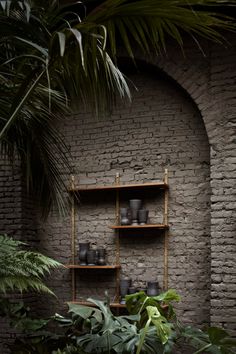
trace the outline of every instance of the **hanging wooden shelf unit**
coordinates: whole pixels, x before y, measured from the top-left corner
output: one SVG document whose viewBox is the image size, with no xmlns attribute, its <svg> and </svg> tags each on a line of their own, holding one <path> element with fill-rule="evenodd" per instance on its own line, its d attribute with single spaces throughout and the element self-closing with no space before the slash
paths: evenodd
<svg viewBox="0 0 236 354">
<path fill-rule="evenodd" d="M 71 301 L 67 303 L 82 305 L 84 306 L 97 307 L 95 304 L 87 301 Z M 110 303 L 110 307 L 113 308 L 125 308 L 126 306 L 125 304 L 115 303 Z"/>
<path fill-rule="evenodd" d="M 115 190 L 125 190 L 145 188 L 150 188 L 155 187 L 155 188 L 159 187 L 161 189 L 168 189 L 168 184 L 164 182 L 149 182 L 151 183 L 146 183 L 140 184 L 142 183 L 134 184 L 123 184 L 103 185 L 95 185 L 97 186 L 91 185 L 82 185 L 78 187 L 70 188 L 69 191 L 72 192 L 79 192 L 77 193 L 84 192 L 102 191 L 106 190 L 110 191 Z"/>
<path fill-rule="evenodd" d="M 121 267 L 122 266 L 115 264 L 117 265 L 103 265 L 105 266 L 94 265 L 88 266 L 90 265 L 86 265 L 82 266 L 84 265 L 72 264 L 68 264 L 64 266 L 69 269 L 99 269 L 106 270 L 117 269 Z"/>
<path fill-rule="evenodd" d="M 72 284 L 72 300 L 70 303 L 96 307 L 96 305 L 87 301 L 78 301 L 76 291 L 76 271 L 82 269 L 99 270 L 116 270 L 116 295 L 114 298 L 116 302 L 110 304 L 110 308 L 124 308 L 127 306 L 118 302 L 119 297 L 120 265 L 120 234 L 128 235 L 128 232 L 120 232 L 123 230 L 138 230 L 151 230 L 163 230 L 164 238 L 164 264 L 163 285 L 163 289 L 168 290 L 168 228 L 169 230 L 168 221 L 168 195 L 169 191 L 168 180 L 168 172 L 166 168 L 163 181 L 156 182 L 123 184 L 120 181 L 119 173 L 117 173 L 114 184 L 106 185 L 84 185 L 76 186 L 74 175 L 71 179 L 71 186 L 69 189 L 72 198 L 71 209 L 71 264 L 67 264 L 66 267 L 71 270 Z M 111 191 L 115 192 L 115 225 L 110 225 L 109 228 L 114 230 L 116 235 L 115 246 L 116 251 L 115 264 L 102 266 L 97 265 L 91 266 L 87 265 L 83 266 L 76 263 L 76 229 L 75 225 L 76 215 L 76 207 L 77 209 L 76 201 L 77 197 L 74 195 L 92 192 L 101 192 Z M 163 222 L 159 224 L 131 225 L 119 225 L 120 221 L 120 196 L 122 191 L 127 191 L 132 190 L 136 191 L 147 189 L 151 190 L 160 189 L 164 191 Z"/>
<path fill-rule="evenodd" d="M 108 227 L 112 229 L 118 229 L 120 230 L 125 229 L 168 229 L 169 226 L 164 224 L 147 224 L 143 225 L 112 225 Z"/>
</svg>

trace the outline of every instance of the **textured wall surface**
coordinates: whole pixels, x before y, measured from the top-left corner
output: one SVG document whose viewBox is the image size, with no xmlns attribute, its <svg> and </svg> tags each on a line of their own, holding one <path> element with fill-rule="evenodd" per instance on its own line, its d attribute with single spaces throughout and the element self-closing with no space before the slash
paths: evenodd
<svg viewBox="0 0 236 354">
<path fill-rule="evenodd" d="M 6 161 L 0 161 L 0 235 L 5 234 L 19 240 L 26 242 L 36 249 L 38 243 L 36 235 L 36 228 L 34 206 L 27 195 L 25 187 L 22 180 L 19 161 L 17 161 L 12 165 Z M 4 343 L 6 342 L 10 343 L 14 341 L 17 330 L 10 327 L 8 321 L 0 316 L 0 353 L 4 354 L 8 353 L 8 350 Z M 14 301 L 15 299 L 22 300 L 22 299 L 33 308 L 35 303 L 35 299 L 33 294 L 28 293 L 22 296 L 19 294 L 11 294 L 10 298 Z"/>
<path fill-rule="evenodd" d="M 13 236 L 18 239 L 21 238 L 22 222 L 22 193 L 21 178 L 19 168 L 17 165 L 13 167 L 5 161 L 0 161 L 0 234 L 6 234 Z M 4 342 L 13 340 L 15 331 L 9 327 L 8 321 L 0 316 L 0 353 L 7 354 L 7 348 L 5 347 Z"/>
<path fill-rule="evenodd" d="M 143 57 L 138 54 L 142 62 L 153 64 L 151 72 L 143 69 L 140 73 L 131 77 L 139 90 L 135 93 L 132 105 L 119 104 L 111 116 L 98 121 L 88 112 L 71 115 L 61 128 L 70 145 L 77 173 L 76 182 L 83 184 L 113 183 L 116 172 L 120 173 L 122 182 L 141 182 L 161 180 L 165 168 L 169 168 L 170 199 L 169 212 L 170 233 L 169 256 L 169 286 L 176 288 L 183 298 L 178 307 L 183 320 L 194 324 L 211 323 L 236 331 L 236 263 L 235 259 L 236 239 L 235 211 L 236 207 L 235 173 L 236 169 L 236 121 L 235 117 L 236 97 L 235 91 L 236 73 L 235 63 L 236 47 L 232 38 L 232 46 L 227 49 L 206 45 L 206 58 L 190 46 L 186 50 L 185 59 L 173 45 L 168 52 L 168 57 Z M 0 229 L 7 233 L 23 230 L 28 240 L 37 231 L 42 250 L 64 263 L 70 262 L 70 246 L 71 221 L 70 216 L 60 219 L 56 212 L 45 222 L 34 221 L 31 204 L 22 197 L 19 175 L 10 173 L 7 166 L 1 164 L 0 175 Z M 148 279 L 157 279 L 162 287 L 163 273 L 163 235 L 152 232 L 142 234 L 122 235 L 120 257 L 123 275 L 132 277 L 135 285 L 142 286 Z M 115 196 L 108 193 L 82 199 L 76 219 L 77 240 L 90 241 L 93 247 L 104 245 L 107 249 L 109 263 L 114 261 L 115 235 L 107 226 L 114 221 Z M 87 271 L 77 273 L 78 297 L 103 296 L 104 290 L 108 288 L 112 298 L 114 293 L 115 275 L 114 271 L 92 273 Z M 58 295 L 58 301 L 49 298 L 39 302 L 40 307 L 52 313 L 66 307 L 64 302 L 71 299 L 70 270 L 60 270 L 51 276 L 49 283 Z M 150 221 L 159 221 L 162 208 L 162 194 L 140 195 L 150 212 Z M 175 81 L 165 79 L 155 70 L 155 66 L 160 68 Z M 122 205 L 126 204 L 129 198 L 137 195 L 123 195 Z"/>
<path fill-rule="evenodd" d="M 169 286 L 177 289 L 183 298 L 179 308 L 183 319 L 187 322 L 204 323 L 209 321 L 210 281 L 210 232 L 209 145 L 203 122 L 197 109 L 188 96 L 176 85 L 153 72 L 145 72 L 131 77 L 139 91 L 134 93 L 133 104 L 126 106 L 120 104 L 110 117 L 99 121 L 88 113 L 74 115 L 62 128 L 64 133 L 70 144 L 77 172 L 76 183 L 83 184 L 102 184 L 113 183 L 116 173 L 119 172 L 121 181 L 125 183 L 155 181 L 162 180 L 165 167 L 169 170 L 170 195 L 169 212 L 170 234 L 169 261 Z M 158 280 L 162 288 L 163 282 L 163 232 L 153 231 L 127 231 L 122 234 L 120 241 L 120 259 L 123 276 L 132 278 L 134 286 L 144 287 L 148 280 Z M 105 246 L 107 250 L 107 260 L 109 264 L 114 263 L 115 253 L 115 233 L 107 227 L 115 222 L 115 193 L 100 193 L 81 196 L 81 203 L 76 219 L 76 233 L 78 241 L 90 241 L 93 247 Z M 110 289 L 111 299 L 114 295 L 115 272 L 78 271 L 78 298 L 85 298 L 92 295 L 104 297 L 104 289 Z M 69 245 L 70 231 L 68 222 L 60 224 L 55 218 L 55 223 L 49 220 L 49 230 L 45 227 L 40 238 L 45 240 L 45 249 L 54 248 L 53 257 L 69 261 Z M 127 205 L 130 198 L 141 197 L 145 205 L 150 211 L 150 222 L 155 223 L 162 222 L 164 193 L 155 190 L 150 193 L 123 193 L 121 205 Z M 58 293 L 64 301 L 68 300 L 67 279 L 64 273 L 62 286 L 64 290 Z"/>
</svg>

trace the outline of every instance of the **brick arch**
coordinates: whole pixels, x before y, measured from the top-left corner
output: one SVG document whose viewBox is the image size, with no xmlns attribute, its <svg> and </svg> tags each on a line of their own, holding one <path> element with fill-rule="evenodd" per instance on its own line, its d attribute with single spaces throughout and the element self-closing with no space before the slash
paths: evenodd
<svg viewBox="0 0 236 354">
<path fill-rule="evenodd" d="M 175 82 L 192 100 L 192 101 L 199 111 L 204 122 L 210 146 L 215 143 L 215 134 L 214 130 L 217 124 L 217 120 L 221 120 L 218 114 L 222 112 L 222 106 L 220 102 L 212 92 L 212 81 L 211 72 L 212 68 L 209 50 L 207 47 L 206 52 L 209 56 L 205 57 L 202 54 L 199 50 L 195 50 L 191 47 L 186 52 L 186 57 L 176 48 L 169 48 L 167 52 L 169 53 L 168 56 L 151 56 L 147 57 L 138 53 L 136 55 L 138 63 L 151 65 L 158 70 L 161 70 L 167 77 Z"/>
<path fill-rule="evenodd" d="M 222 326 L 235 335 L 236 331 L 236 314 L 235 310 L 236 302 L 234 294 L 236 286 L 236 278 L 235 274 L 236 264 L 235 252 L 236 248 L 236 240 L 235 236 L 236 228 L 235 216 L 236 208 L 236 194 L 233 188 L 236 168 L 235 111 L 236 100 L 235 91 L 236 70 L 234 65 L 236 54 L 236 40 L 233 36 L 230 41 L 234 44 L 228 49 L 213 44 L 207 50 L 207 58 L 203 57 L 201 53 L 195 51 L 190 46 L 187 56 L 176 54 L 175 49 L 169 48 L 169 57 L 144 57 L 138 54 L 138 58 L 160 69 L 173 79 L 185 90 L 195 103 L 203 120 L 208 138 L 210 149 L 210 175 L 211 197 L 210 213 L 211 267 L 211 286 L 210 319 L 211 325 Z"/>
<path fill-rule="evenodd" d="M 181 316 L 187 321 L 192 317 L 192 320 L 196 323 L 210 323 L 210 308 L 211 278 L 210 269 L 211 265 L 210 258 L 210 241 L 211 237 L 210 230 L 210 225 L 211 221 L 209 203 L 210 205 L 210 185 L 209 181 L 210 177 L 210 152 L 209 150 L 207 162 L 206 161 L 208 173 L 205 190 L 200 192 L 200 196 L 197 198 L 201 198 L 201 193 L 208 195 L 208 200 L 203 208 L 205 208 L 206 217 L 205 221 L 206 225 L 205 231 L 199 230 L 199 234 L 203 235 L 196 240 L 200 243 L 205 242 L 205 246 L 208 251 L 204 253 L 201 247 L 190 246 L 186 242 L 186 254 L 193 254 L 185 258 L 189 261 L 190 267 L 202 262 L 204 266 L 200 266 L 196 272 L 200 273 L 192 276 L 199 277 L 199 288 L 196 279 L 193 279 L 192 286 L 193 299 L 191 301 L 191 294 L 189 294 L 189 286 L 187 285 L 182 293 L 183 299 L 183 303 L 180 307 Z M 183 105 L 185 105 L 185 99 L 192 105 L 192 109 L 196 111 L 198 116 L 196 118 L 199 122 L 199 130 L 204 130 L 205 134 L 205 142 L 210 150 L 210 146 L 204 120 L 203 119 L 202 114 L 204 107 L 200 110 L 198 104 L 204 96 L 204 85 L 199 85 L 199 91 L 196 90 L 196 83 L 190 92 L 188 90 L 188 85 L 189 81 L 187 78 L 190 73 L 184 69 L 185 75 L 180 76 L 180 70 L 176 70 L 173 68 L 167 72 L 166 67 L 154 65 L 153 63 L 141 61 L 136 61 L 141 75 L 146 74 L 153 79 L 156 77 L 162 79 L 167 82 L 172 87 L 176 89 L 176 94 L 183 94 Z M 178 217 L 175 221 L 172 221 L 170 216 L 170 223 L 173 230 L 173 238 L 177 238 L 181 227 L 175 230 L 175 222 L 178 222 Z M 204 280 L 205 284 L 204 284 L 206 291 L 201 293 L 201 289 L 203 278 L 200 268 L 205 266 L 206 272 Z M 178 255 L 173 252 L 173 248 L 178 247 L 178 240 L 174 246 L 170 244 L 170 254 L 175 255 L 177 264 L 175 268 L 178 268 Z M 174 200 L 176 196 L 176 192 L 174 184 L 179 180 L 174 178 L 171 181 L 171 188 L 173 192 Z M 175 271 L 174 267 L 175 267 L 173 259 L 172 260 L 170 266 L 171 279 L 173 280 Z M 170 282 L 170 286 L 177 288 L 181 292 L 178 286 L 178 281 L 174 280 L 174 282 Z M 177 170 L 171 172 L 184 176 L 185 171 L 178 171 L 178 167 L 176 163 Z M 199 260 L 194 259 L 193 253 L 199 253 Z M 127 72 L 130 74 L 132 70 L 126 65 Z M 184 257 L 184 251 L 179 257 Z M 176 81 L 179 76 L 182 80 Z M 185 200 L 187 204 L 188 197 L 187 195 Z M 193 96 L 199 101 L 194 101 Z M 196 187 L 193 181 L 193 189 Z M 202 257 L 206 257 L 208 259 L 200 259 Z M 188 180 L 188 176 L 186 174 L 186 181 Z M 172 104 L 170 100 L 170 109 Z M 204 300 L 200 299 L 201 295 Z M 178 275 L 177 273 L 176 279 L 178 279 Z M 198 229 L 197 225 L 194 226 Z M 195 162 L 193 159 L 193 165 Z M 196 169 L 196 175 L 198 172 Z M 200 94 L 200 89 L 202 90 Z"/>
<path fill-rule="evenodd" d="M 180 69 L 178 72 L 173 69 L 173 73 L 176 73 L 175 77 L 171 76 L 171 71 L 166 72 L 163 67 L 152 64 L 141 60 L 136 63 L 139 69 L 139 74 L 143 75 L 147 74 L 147 86 L 149 76 L 153 80 L 157 79 L 157 86 L 159 78 L 167 82 L 169 86 L 176 90 L 176 95 L 182 95 L 183 108 L 187 102 L 192 106 L 192 110 L 196 112 L 195 121 L 195 125 L 199 120 L 199 130 L 204 132 L 204 142 L 208 147 L 208 156 L 206 160 L 206 166 L 202 166 L 208 170 L 205 182 L 203 177 L 202 183 L 206 182 L 205 188 L 200 191 L 201 187 L 199 187 L 199 194 L 198 199 L 205 194 L 207 195 L 207 200 L 203 206 L 204 211 L 206 215 L 205 224 L 205 229 L 203 230 L 196 224 L 191 227 L 199 231 L 193 231 L 189 227 L 189 233 L 199 233 L 199 237 L 195 234 L 197 242 L 201 243 L 205 243 L 204 247 L 208 250 L 205 254 L 199 245 L 198 247 L 192 243 L 191 236 L 188 242 L 193 244 L 190 246 L 186 243 L 186 259 L 190 267 L 198 267 L 197 264 L 202 263 L 196 271 L 196 274 L 192 273 L 192 286 L 193 298 L 191 301 L 191 292 L 187 281 L 191 282 L 191 280 L 186 273 L 186 284 L 185 289 L 180 289 L 183 285 L 180 274 L 175 274 L 177 279 L 173 280 L 175 271 L 178 273 L 178 253 L 174 249 L 179 247 L 178 243 L 182 243 L 181 234 L 181 227 L 179 224 L 175 230 L 175 225 L 181 218 L 181 213 L 177 212 L 174 218 L 170 218 L 171 227 L 173 234 L 173 238 L 171 238 L 173 242 L 170 246 L 170 252 L 171 258 L 177 258 L 170 261 L 170 276 L 173 281 L 169 285 L 178 289 L 183 297 L 183 303 L 180 308 L 182 317 L 187 321 L 192 317 L 193 322 L 200 324 L 210 322 L 210 283 L 211 285 L 210 262 L 210 210 L 209 206 L 210 202 L 210 186 L 209 182 L 210 172 L 210 160 L 209 141 L 202 115 L 197 103 L 193 99 L 193 95 L 187 91 L 187 83 L 184 88 L 180 82 L 176 82 L 177 74 L 179 75 Z M 180 183 L 176 177 L 186 174 L 186 181 L 191 183 L 191 179 L 185 169 L 188 170 L 187 163 L 183 170 L 176 164 L 175 168 L 170 172 L 177 175 L 170 179 L 173 200 L 177 199 L 177 205 L 179 202 L 178 197 L 178 193 L 183 193 L 180 187 L 177 193 L 175 183 Z M 126 64 L 126 69 L 132 80 L 132 69 Z M 200 285 L 203 281 L 203 267 L 205 267 L 204 282 L 204 286 Z M 182 198 L 188 203 L 188 196 L 186 195 Z M 197 165 L 199 161 L 193 159 L 192 163 Z M 179 256 L 185 258 L 184 250 Z M 198 96 L 194 88 L 192 91 L 196 97 Z M 196 186 L 192 181 L 192 188 L 195 190 Z M 199 260 L 194 256 L 199 252 Z M 182 283 L 179 288 L 177 278 Z M 196 279 L 199 275 L 199 288 Z M 170 99 L 169 105 L 171 111 L 172 103 Z M 186 83 L 189 81 L 181 75 Z M 201 286 L 205 288 L 205 292 L 202 291 Z M 186 229 L 183 234 L 186 238 Z M 198 174 L 197 167 L 196 165 L 196 175 Z M 164 84 L 163 88 L 164 92 L 166 88 Z M 188 228 L 189 225 L 181 226 Z M 176 235 L 177 241 L 173 240 Z M 150 86 L 151 93 L 153 86 Z M 203 97 L 203 93 L 199 97 Z M 161 111 L 157 114 L 161 115 Z M 173 124 L 172 129 L 175 129 Z M 191 195 L 191 190 L 188 194 Z M 157 135 L 157 142 L 159 140 Z M 196 216 L 198 211 L 196 209 Z"/>
<path fill-rule="evenodd" d="M 212 130 L 211 120 L 209 118 L 209 113 L 214 106 L 214 111 L 218 109 L 218 105 L 212 98 L 211 91 L 209 88 L 209 70 L 208 61 L 201 58 L 199 62 L 195 65 L 191 65 L 191 61 L 182 63 L 176 62 L 166 59 L 161 58 L 157 60 L 156 58 L 151 57 L 148 59 L 138 59 L 138 63 L 143 64 L 151 65 L 158 70 L 162 71 L 166 77 L 174 82 L 191 98 L 193 103 L 197 108 L 200 113 L 204 123 L 209 141 L 210 145 L 211 145 L 213 135 Z"/>
</svg>

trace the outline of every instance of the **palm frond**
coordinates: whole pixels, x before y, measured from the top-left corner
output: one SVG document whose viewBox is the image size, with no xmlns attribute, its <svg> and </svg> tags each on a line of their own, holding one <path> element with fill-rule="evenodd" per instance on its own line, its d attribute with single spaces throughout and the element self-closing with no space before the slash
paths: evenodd
<svg viewBox="0 0 236 354">
<path fill-rule="evenodd" d="M 202 37 L 220 43 L 225 43 L 225 39 L 219 30 L 236 30 L 231 18 L 214 11 L 216 6 L 221 6 L 226 1 L 218 1 L 206 0 L 198 1 L 190 0 L 192 1 L 160 0 L 138 0 L 134 1 L 120 0 L 108 0 L 103 2 L 87 16 L 86 21 L 94 23 L 102 24 L 109 29 L 109 43 L 113 56 L 116 56 L 116 37 L 121 41 L 130 57 L 134 57 L 133 48 L 138 45 L 142 50 L 148 53 L 153 49 L 159 52 L 166 49 L 166 41 L 168 36 L 171 36 L 183 48 L 183 36 L 187 33 L 194 39 Z"/>
<path fill-rule="evenodd" d="M 147 54 L 154 50 L 158 53 L 166 48 L 167 37 L 171 37 L 184 49 L 185 34 L 188 34 L 201 49 L 200 37 L 219 43 L 225 43 L 220 30 L 236 30 L 230 18 L 215 10 L 220 6 L 234 6 L 236 1 L 190 0 L 85 0 L 81 2 L 75 1 L 61 5 L 59 1 L 37 0 L 9 0 L 0 2 L 0 142 L 2 154 L 12 159 L 16 156 L 20 158 L 28 191 L 39 199 L 45 216 L 54 206 L 63 213 L 67 208 L 65 195 L 66 187 L 63 172 L 66 176 L 74 172 L 68 148 L 56 128 L 59 117 L 63 119 L 69 111 L 68 102 L 82 102 L 86 106 L 92 107 L 97 114 L 109 110 L 115 104 L 117 96 L 131 100 L 130 90 L 125 77 L 117 65 L 117 47 L 123 46 L 130 57 L 134 59 L 134 50 L 138 47 Z"/>
</svg>

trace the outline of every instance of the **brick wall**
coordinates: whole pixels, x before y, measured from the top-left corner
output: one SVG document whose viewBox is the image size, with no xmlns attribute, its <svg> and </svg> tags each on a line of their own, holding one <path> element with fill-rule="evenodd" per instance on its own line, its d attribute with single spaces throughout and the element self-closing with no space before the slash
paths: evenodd
<svg viewBox="0 0 236 354">
<path fill-rule="evenodd" d="M 189 94 L 193 99 L 201 113 L 206 129 L 210 146 L 210 153 L 211 201 L 211 317 L 211 324 L 225 327 L 235 333 L 236 329 L 236 318 L 235 309 L 236 299 L 235 295 L 236 285 L 235 273 L 236 269 L 235 252 L 236 247 L 235 230 L 235 176 L 235 156 L 236 152 L 235 129 L 235 111 L 236 97 L 235 93 L 236 71 L 235 65 L 236 45 L 235 37 L 231 37 L 228 41 L 232 44 L 222 50 L 222 47 L 205 45 L 205 52 L 208 56 L 206 62 L 196 52 L 193 56 L 191 49 L 186 52 L 186 60 L 181 61 L 179 66 L 179 57 L 175 48 L 175 55 L 170 55 L 168 60 L 152 58 L 151 61 L 159 66 L 180 84 Z"/>
<path fill-rule="evenodd" d="M 35 248 L 38 244 L 36 234 L 35 214 L 32 200 L 27 195 L 21 174 L 19 161 L 15 161 L 13 165 L 5 160 L 0 160 L 0 234 L 6 234 L 16 239 L 26 242 Z M 0 317 L 0 353 L 3 354 L 9 353 L 5 343 L 11 343 L 15 338 L 17 330 L 10 327 L 7 319 Z M 22 297 L 21 294 L 11 294 L 10 297 L 12 300 L 16 299 L 21 300 L 23 299 L 27 304 L 33 307 L 35 299 L 33 294 L 24 294 Z"/>
<path fill-rule="evenodd" d="M 169 168 L 170 198 L 169 218 L 170 228 L 169 263 L 169 286 L 176 288 L 183 298 L 178 310 L 184 321 L 196 324 L 210 323 L 214 325 L 222 325 L 232 331 L 236 331 L 235 294 L 235 207 L 235 166 L 236 162 L 235 117 L 236 94 L 235 43 L 231 37 L 232 46 L 227 49 L 203 44 L 206 58 L 190 45 L 186 47 L 185 58 L 173 45 L 168 51 L 168 57 L 144 57 L 138 53 L 141 62 L 152 64 L 151 69 L 144 65 L 140 68 L 140 74 L 130 76 L 140 91 L 134 93 L 134 99 L 132 105 L 119 104 L 110 117 L 98 120 L 88 112 L 75 113 L 60 127 L 70 145 L 76 169 L 77 181 L 81 183 L 113 183 L 116 172 L 120 173 L 122 182 L 142 182 L 161 179 L 165 167 Z M 121 241 L 121 252 L 122 274 L 127 275 L 131 274 L 137 285 L 142 285 L 147 280 L 156 278 L 162 286 L 163 262 L 163 235 L 145 234 L 140 237 L 135 235 L 123 237 Z M 113 261 L 115 236 L 106 226 L 114 221 L 114 199 L 111 194 L 90 200 L 83 200 L 77 220 L 77 235 L 80 240 L 90 240 L 93 245 L 105 245 L 108 251 L 108 262 Z M 42 251 L 67 264 L 70 260 L 70 241 L 71 223 L 70 216 L 60 219 L 56 212 L 45 222 L 31 223 L 35 219 L 30 217 L 25 228 L 34 234 L 37 227 Z M 1 178 L 1 213 L 3 229 L 7 231 L 20 227 L 21 215 L 29 216 L 29 203 L 14 203 L 14 215 L 9 207 L 11 198 L 19 198 L 16 173 L 13 178 L 6 175 L 8 170 L 5 166 L 0 170 Z M 102 296 L 105 289 L 109 288 L 111 297 L 114 293 L 114 273 L 81 273 L 77 275 L 78 295 L 86 297 L 91 295 Z M 66 270 L 55 272 L 49 282 L 59 297 L 57 301 L 49 298 L 40 303 L 41 309 L 52 312 L 67 308 L 63 302 L 71 299 L 70 272 Z M 150 218 L 157 222 L 161 212 L 161 198 L 149 196 L 144 197 L 145 202 L 151 213 Z M 165 78 L 157 71 L 158 66 L 172 79 Z M 129 196 L 124 196 L 124 203 L 127 202 Z"/>
<path fill-rule="evenodd" d="M 19 168 L 19 166 L 16 162 L 15 166 L 11 166 L 7 161 L 0 161 L 0 234 L 7 234 L 19 239 L 21 238 L 22 205 L 21 190 L 21 178 Z M 0 353 L 7 354 L 7 349 L 3 343 L 8 342 L 14 339 L 14 330 L 10 328 L 8 321 L 0 316 Z"/>
<path fill-rule="evenodd" d="M 210 200 L 209 187 L 209 146 L 204 124 L 198 111 L 187 95 L 177 86 L 149 68 L 144 68 L 142 73 L 131 77 L 139 91 L 133 92 L 134 98 L 132 104 L 128 106 L 120 103 L 111 116 L 98 121 L 88 112 L 76 114 L 61 127 L 70 144 L 77 172 L 76 181 L 81 184 L 113 183 L 116 173 L 120 172 L 121 182 L 140 182 L 162 180 L 165 167 L 169 169 L 170 197 L 169 217 L 170 229 L 169 268 L 169 286 L 176 289 L 182 295 L 182 301 L 178 308 L 182 318 L 187 322 L 209 323 L 210 279 L 210 213 L 209 204 Z M 163 281 L 163 233 L 149 231 L 138 235 L 131 233 L 121 238 L 120 258 L 123 276 L 131 276 L 134 281 L 134 285 L 143 287 L 148 280 L 158 280 L 162 288 Z M 91 242 L 94 247 L 105 245 L 108 255 L 108 263 L 112 263 L 115 255 L 115 235 L 107 226 L 115 221 L 115 196 L 99 194 L 82 200 L 76 220 L 78 240 Z M 51 249 L 53 256 L 69 263 L 70 244 L 69 246 L 70 231 L 69 220 L 64 220 L 60 223 L 56 217 L 48 221 L 48 227 L 43 226 L 40 239 L 45 245 L 45 250 Z M 90 272 L 78 273 L 78 295 L 85 298 L 92 295 L 103 297 L 105 289 L 109 288 L 111 297 L 114 295 L 115 273 L 94 273 Z M 143 198 L 150 211 L 150 222 L 162 222 L 163 195 L 157 195 L 144 194 Z M 68 290 L 69 274 L 65 271 L 57 281 L 56 290 L 62 301 L 70 300 L 71 296 Z M 123 205 L 127 204 L 129 198 L 137 195 L 123 195 Z"/>
</svg>

